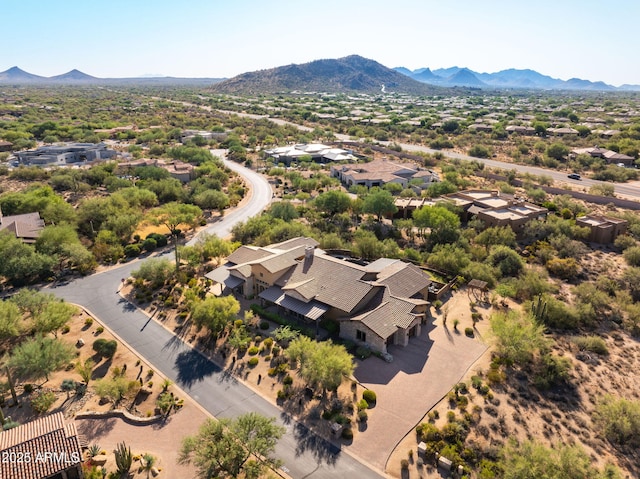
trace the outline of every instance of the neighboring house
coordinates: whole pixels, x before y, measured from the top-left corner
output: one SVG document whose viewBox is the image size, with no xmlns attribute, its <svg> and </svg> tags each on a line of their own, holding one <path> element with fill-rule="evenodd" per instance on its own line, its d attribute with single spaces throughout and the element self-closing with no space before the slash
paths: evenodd
<svg viewBox="0 0 640 479">
<path fill-rule="evenodd" d="M 12 150 L 13 145 L 11 142 L 5 141 L 0 141 L 0 152 L 11 152 Z"/>
<path fill-rule="evenodd" d="M 547 209 L 521 200 L 509 195 L 503 195 L 495 190 L 480 190 L 470 189 L 446 195 L 432 199 L 415 198 L 409 199 L 398 198 L 394 201 L 399 211 L 393 216 L 400 218 L 410 218 L 414 210 L 426 206 L 433 206 L 443 202 L 450 202 L 456 205 L 461 211 L 462 220 L 467 221 L 474 216 L 483 221 L 486 227 L 497 226 L 510 226 L 517 235 L 521 233 L 528 222 L 535 219 L 545 219 L 548 213 Z"/>
<path fill-rule="evenodd" d="M 182 143 L 186 143 L 187 141 L 192 140 L 197 137 L 199 137 L 205 140 L 211 140 L 222 141 L 226 140 L 228 136 L 228 132 L 197 131 L 199 130 L 184 130 L 181 134 L 180 138 Z"/>
<path fill-rule="evenodd" d="M 546 132 L 553 135 L 558 136 L 567 136 L 576 135 L 576 136 L 580 133 L 575 129 L 567 127 L 561 127 L 559 128 L 547 128 Z"/>
<path fill-rule="evenodd" d="M 510 125 L 505 128 L 506 132 L 510 134 L 516 133 L 522 135 L 535 135 L 536 131 L 533 127 L 529 126 L 511 125 Z"/>
<path fill-rule="evenodd" d="M 65 166 L 71 164 L 82 163 L 101 160 L 105 160 L 115 156 L 116 152 L 110 149 L 103 143 L 96 144 L 92 143 L 71 143 L 66 145 L 60 145 L 46 146 L 33 150 L 29 150 L 15 153 L 20 164 L 28 166 Z"/>
<path fill-rule="evenodd" d="M 345 161 L 355 161 L 356 158 L 351 151 L 333 147 L 318 143 L 311 144 L 300 144 L 263 150 L 269 157 L 273 159 L 276 164 L 282 163 L 288 166 L 294 161 L 299 161 L 301 157 L 311 157 L 312 161 L 322 163 Z"/>
<path fill-rule="evenodd" d="M 578 148 L 571 150 L 570 154 L 574 156 L 585 154 L 597 158 L 602 158 L 609 164 L 622 164 L 626 166 L 631 166 L 635 160 L 635 158 L 607 149 L 601 148 L 596 145 L 595 147 L 585 148 Z"/>
<path fill-rule="evenodd" d="M 9 231 L 25 243 L 35 243 L 35 242 L 45 225 L 38 212 L 8 216 L 4 217 L 0 208 L 0 231 L 4 230 Z"/>
<path fill-rule="evenodd" d="M 170 160 L 170 161 L 154 159 L 141 159 L 127 162 L 120 162 L 118 165 L 118 169 L 121 173 L 133 168 L 154 166 L 165 170 L 169 172 L 170 176 L 179 180 L 184 183 L 187 183 L 195 178 L 195 169 L 194 165 L 177 160 Z"/>
<path fill-rule="evenodd" d="M 590 232 L 588 240 L 591 242 L 606 244 L 613 243 L 618 236 L 626 233 L 628 224 L 626 220 L 611 217 L 594 215 L 588 215 L 576 218 L 576 225 L 589 228 Z"/>
<path fill-rule="evenodd" d="M 331 165 L 331 176 L 338 178 L 347 188 L 354 185 L 362 185 L 369 188 L 377 186 L 380 187 L 387 183 L 398 183 L 404 188 L 409 187 L 409 182 L 413 179 L 420 179 L 421 183 L 417 188 L 426 187 L 432 183 L 439 181 L 437 174 L 431 171 L 393 162 L 386 159 L 379 159 L 366 163 L 335 165 Z"/>
<path fill-rule="evenodd" d="M 468 129 L 478 131 L 487 132 L 489 133 L 493 132 L 494 127 L 491 125 L 486 124 L 482 123 L 474 123 L 470 125 L 469 124 Z"/>
<path fill-rule="evenodd" d="M 10 479 L 80 479 L 84 477 L 82 470 L 82 453 L 81 442 L 74 423 L 64 421 L 63 413 L 59 412 L 41 418 L 0 433 L 0 453 L 2 457 L 0 464 L 0 477 Z"/>
<path fill-rule="evenodd" d="M 419 267 L 399 260 L 383 258 L 368 264 L 334 257 L 317 248 L 318 242 L 309 238 L 294 239 L 265 247 L 241 246 L 227 258 L 227 264 L 208 273 L 206 277 L 246 297 L 259 298 L 263 303 L 277 305 L 278 309 L 309 324 L 318 324 L 323 317 L 340 322 L 340 336 L 386 354 L 387 345 L 393 344 L 406 345 L 410 337 L 420 334 L 422 324 L 426 323 L 428 302 L 427 297 L 431 279 Z"/>
</svg>

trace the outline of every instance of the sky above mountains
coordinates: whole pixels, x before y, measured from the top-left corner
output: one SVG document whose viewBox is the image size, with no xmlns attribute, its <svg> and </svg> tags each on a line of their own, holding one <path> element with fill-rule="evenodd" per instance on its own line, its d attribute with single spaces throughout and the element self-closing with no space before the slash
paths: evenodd
<svg viewBox="0 0 640 479">
<path fill-rule="evenodd" d="M 151 73 L 183 77 L 231 77 L 245 72 L 326 58 L 338 58 L 354 54 L 375 60 L 390 68 L 402 66 L 412 69 L 427 67 L 432 69 L 455 66 L 466 67 L 479 72 L 494 72 L 508 68 L 529 69 L 564 80 L 574 77 L 616 85 L 640 83 L 640 64 L 634 58 L 640 47 L 640 37 L 635 34 L 640 13 L 640 3 L 635 0 L 540 0 L 533 2 L 506 0 L 402 0 L 390 1 L 326 0 L 321 1 L 269 0 L 185 0 L 91 0 L 0 0 L 3 22 L 3 46 L 0 50 L 0 71 L 15 65 L 29 72 L 44 76 L 58 75 L 74 68 L 97 77 L 136 77 Z"/>
</svg>

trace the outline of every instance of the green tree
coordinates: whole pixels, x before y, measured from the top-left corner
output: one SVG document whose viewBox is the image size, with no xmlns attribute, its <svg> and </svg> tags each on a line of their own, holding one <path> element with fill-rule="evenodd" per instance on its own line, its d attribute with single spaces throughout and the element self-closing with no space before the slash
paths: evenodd
<svg viewBox="0 0 640 479">
<path fill-rule="evenodd" d="M 385 190 L 372 188 L 363 201 L 363 206 L 362 210 L 364 213 L 368 213 L 376 215 L 377 221 L 381 222 L 383 216 L 390 215 L 397 212 L 397 207 L 395 206 L 394 199 L 391 193 Z"/>
<path fill-rule="evenodd" d="M 20 331 L 20 324 L 22 316 L 18 307 L 12 301 L 0 301 L 0 340 L 5 340 L 19 335 Z"/>
<path fill-rule="evenodd" d="M 544 335 L 544 327 L 536 322 L 530 315 L 520 315 L 513 311 L 507 313 L 494 313 L 490 318 L 491 331 L 493 336 L 497 354 L 506 362 L 510 364 L 525 364 L 531 361 L 536 353 L 547 349 L 550 343 Z"/>
<path fill-rule="evenodd" d="M 132 271 L 131 276 L 136 279 L 139 278 L 150 283 L 151 287 L 154 289 L 158 288 L 166 282 L 172 274 L 173 267 L 168 259 L 164 258 L 152 258 L 142 262 L 139 269 Z"/>
<path fill-rule="evenodd" d="M 85 384 L 88 385 L 92 377 L 93 369 L 95 362 L 90 358 L 88 358 L 83 362 L 78 361 L 75 366 L 76 371 L 80 376 Z"/>
<path fill-rule="evenodd" d="M 70 304 L 63 301 L 52 301 L 46 305 L 42 311 L 34 317 L 34 326 L 36 331 L 43 334 L 53 332 L 56 337 L 59 330 L 65 326 L 71 319 L 74 315 L 78 313 L 78 308 Z"/>
<path fill-rule="evenodd" d="M 279 202 L 273 203 L 269 209 L 269 215 L 275 218 L 278 218 L 288 222 L 298 218 L 299 216 L 298 212 L 295 207 L 291 202 L 287 201 L 281 201 Z"/>
<path fill-rule="evenodd" d="M 163 225 L 169 229 L 174 241 L 174 246 L 176 269 L 179 269 L 178 244 L 178 237 L 181 231 L 179 228 L 182 224 L 194 228 L 202 215 L 200 208 L 194 205 L 183 204 L 175 203 L 168 203 L 160 207 L 151 210 L 150 215 L 151 222 L 156 225 Z"/>
<path fill-rule="evenodd" d="M 203 209 L 222 211 L 230 205 L 229 198 L 224 192 L 215 190 L 206 190 L 199 193 L 193 197 L 193 200 L 196 205 Z"/>
<path fill-rule="evenodd" d="M 501 227 L 491 227 L 487 228 L 476 236 L 473 241 L 477 244 L 484 246 L 489 250 L 491 246 L 498 245 L 503 245 L 512 248 L 516 247 L 516 236 L 513 230 L 507 226 Z"/>
<path fill-rule="evenodd" d="M 353 358 L 342 345 L 333 344 L 330 340 L 321 342 L 316 342 L 305 336 L 301 336 L 291 342 L 286 351 L 290 360 L 299 362 L 299 375 L 311 385 L 320 387 L 324 390 L 335 391 L 341 383 L 344 376 L 350 376 L 354 370 Z"/>
<path fill-rule="evenodd" d="M 115 407 L 126 396 L 130 393 L 139 389 L 140 385 L 138 381 L 131 381 L 122 376 L 120 376 L 113 378 L 105 378 L 95 381 L 94 386 L 96 394 L 102 398 L 109 399 Z"/>
<path fill-rule="evenodd" d="M 429 242 L 433 245 L 438 244 L 453 243 L 459 236 L 460 219 L 456 214 L 445 207 L 441 206 L 424 206 L 413 211 L 413 217 L 414 223 L 418 229 L 420 235 L 423 236 L 426 229 L 430 229 Z"/>
<path fill-rule="evenodd" d="M 277 441 L 285 432 L 284 428 L 275 424 L 275 419 L 262 416 L 255 412 L 251 412 L 232 419 L 225 418 L 220 420 L 209 419 L 201 426 L 197 435 L 183 438 L 179 459 L 179 463 L 194 464 L 199 478 L 203 479 L 220 478 L 237 478 L 242 474 L 249 479 L 257 479 L 267 467 L 278 467 L 278 461 L 272 457 Z"/>
<path fill-rule="evenodd" d="M 240 309 L 240 303 L 232 296 L 223 296 L 219 297 L 211 296 L 201 301 L 195 302 L 191 308 L 191 318 L 198 327 L 205 327 L 215 336 L 221 333 L 229 323 L 235 320 Z"/>
<path fill-rule="evenodd" d="M 75 355 L 75 351 L 72 346 L 56 339 L 48 337 L 37 337 L 26 341 L 17 346 L 13 351 L 8 361 L 8 366 L 15 371 L 18 376 L 24 379 L 30 379 L 37 380 L 43 377 L 48 381 L 51 373 L 67 365 Z"/>
<path fill-rule="evenodd" d="M 313 203 L 316 208 L 332 217 L 337 214 L 347 212 L 351 206 L 351 199 L 347 193 L 339 190 L 331 190 L 318 195 L 315 199 Z"/>
<path fill-rule="evenodd" d="M 524 269 L 524 263 L 522 259 L 516 251 L 506 246 L 499 245 L 493 247 L 487 259 L 487 262 L 498 269 L 503 276 L 516 276 Z"/>
<path fill-rule="evenodd" d="M 4 276 L 8 281 L 17 286 L 21 286 L 49 276 L 55 263 L 55 259 L 43 254 L 36 252 L 33 246 L 24 243 L 12 234 L 6 231 L 0 231 L 0 262 L 0 276 Z"/>
<path fill-rule="evenodd" d="M 548 157 L 555 159 L 559 161 L 563 159 L 569 153 L 569 149 L 564 143 L 555 142 L 547 147 L 546 153 Z"/>
</svg>

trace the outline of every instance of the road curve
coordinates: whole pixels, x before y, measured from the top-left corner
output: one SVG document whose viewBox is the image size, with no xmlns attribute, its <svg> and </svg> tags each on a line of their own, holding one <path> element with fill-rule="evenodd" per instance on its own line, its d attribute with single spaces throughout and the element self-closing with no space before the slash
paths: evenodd
<svg viewBox="0 0 640 479">
<path fill-rule="evenodd" d="M 254 411 L 269 417 L 276 417 L 278 423 L 286 427 L 286 433 L 276 446 L 276 456 L 283 461 L 282 469 L 295 479 L 325 479 L 348 477 L 368 479 L 384 479 L 384 475 L 371 469 L 350 455 L 343 453 L 339 447 L 321 438 L 240 382 L 230 373 L 221 369 L 214 363 L 193 349 L 178 337 L 144 314 L 117 293 L 122 279 L 128 277 L 133 270 L 138 268 L 142 260 L 136 260 L 101 273 L 52 286 L 47 290 L 65 300 L 82 306 L 93 314 L 154 368 L 170 379 L 209 412 L 216 417 L 234 417 L 244 413 Z M 227 166 L 245 176 L 254 190 L 246 204 L 205 230 L 223 237 L 229 234 L 234 224 L 260 212 L 271 200 L 271 189 L 267 182 L 255 173 L 237 164 L 225 162 Z"/>
<path fill-rule="evenodd" d="M 236 224 L 258 214 L 271 202 L 273 193 L 271 187 L 265 178 L 261 175 L 235 162 L 228 160 L 223 160 L 226 167 L 241 175 L 249 185 L 250 191 L 250 196 L 247 202 L 242 206 L 225 215 L 221 220 L 215 223 L 199 233 L 199 235 L 204 233 L 215 234 L 221 238 L 225 238 L 231 234 L 231 228 Z M 193 245 L 198 240 L 197 236 L 187 242 L 187 245 Z"/>
</svg>

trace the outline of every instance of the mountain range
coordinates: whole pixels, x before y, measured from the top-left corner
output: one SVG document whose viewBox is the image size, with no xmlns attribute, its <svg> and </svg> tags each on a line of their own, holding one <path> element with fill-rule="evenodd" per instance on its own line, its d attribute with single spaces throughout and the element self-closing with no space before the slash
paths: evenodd
<svg viewBox="0 0 640 479">
<path fill-rule="evenodd" d="M 229 79 L 215 78 L 146 77 L 130 78 L 97 78 L 75 69 L 61 75 L 46 77 L 36 75 L 14 67 L 0 73 L 0 84 L 67 85 L 116 84 L 127 85 L 176 85 L 209 86 L 214 92 L 240 94 L 276 93 L 289 91 L 354 92 L 370 93 L 393 92 L 422 95 L 443 94 L 449 88 L 554 90 L 601 91 L 640 91 L 640 85 L 625 85 L 615 87 L 600 81 L 593 81 L 574 78 L 565 81 L 548 76 L 529 69 L 508 69 L 493 73 L 478 73 L 467 68 L 455 67 L 437 69 L 421 68 L 413 71 L 403 67 L 389 68 L 375 61 L 355 55 L 342 58 L 317 60 L 302 64 L 294 64 L 268 69 L 244 73 Z"/>
<path fill-rule="evenodd" d="M 421 68 L 412 71 L 403 67 L 397 67 L 395 70 L 409 77 L 421 82 L 438 86 L 450 86 L 496 89 L 525 89 L 548 90 L 624 91 L 640 90 L 640 85 L 623 85 L 619 87 L 612 86 L 600 81 L 593 81 L 574 78 L 565 81 L 548 76 L 529 69 L 508 69 L 493 73 L 478 73 L 467 68 L 455 67 L 437 69 L 432 71 L 428 68 Z"/>
<path fill-rule="evenodd" d="M 188 78 L 166 77 L 147 77 L 125 78 L 100 78 L 92 76 L 75 69 L 63 74 L 50 77 L 39 76 L 25 71 L 16 66 L 14 66 L 5 71 L 0 72 L 0 84 L 13 84 L 20 85 L 24 84 L 35 85 L 90 85 L 97 84 L 120 85 L 181 85 L 208 86 L 214 83 L 223 80 L 218 78 Z"/>
</svg>

